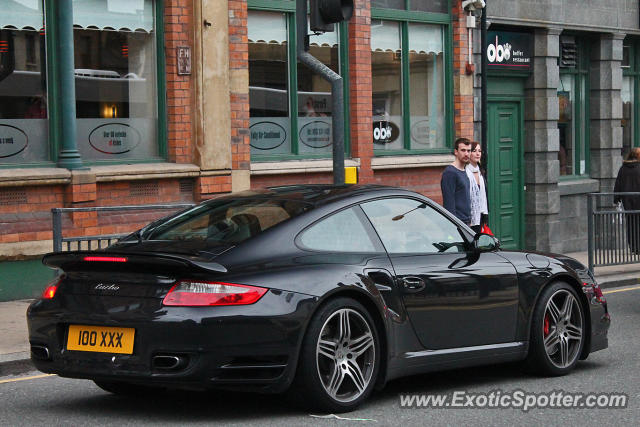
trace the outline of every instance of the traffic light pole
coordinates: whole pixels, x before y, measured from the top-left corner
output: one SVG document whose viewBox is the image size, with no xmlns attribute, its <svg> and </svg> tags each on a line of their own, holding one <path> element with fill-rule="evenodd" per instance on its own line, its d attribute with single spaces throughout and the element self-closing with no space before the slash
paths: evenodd
<svg viewBox="0 0 640 427">
<path fill-rule="evenodd" d="M 333 165 L 333 180 L 334 184 L 344 184 L 345 180 L 344 159 L 344 103 L 343 82 L 342 77 L 309 53 L 309 41 L 307 33 L 307 0 L 296 0 L 296 7 L 297 59 L 302 63 L 308 66 L 312 71 L 331 83 L 332 91 L 332 111 Z"/>
</svg>

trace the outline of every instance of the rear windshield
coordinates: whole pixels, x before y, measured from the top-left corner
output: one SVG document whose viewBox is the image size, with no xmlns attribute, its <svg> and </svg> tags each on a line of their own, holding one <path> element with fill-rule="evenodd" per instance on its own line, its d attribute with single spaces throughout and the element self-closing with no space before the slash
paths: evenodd
<svg viewBox="0 0 640 427">
<path fill-rule="evenodd" d="M 143 232 L 141 237 L 146 240 L 201 240 L 212 246 L 225 245 L 235 245 L 256 235 L 311 208 L 310 204 L 294 200 L 279 200 L 249 199 L 223 199 L 202 204 L 186 210 Z"/>
</svg>

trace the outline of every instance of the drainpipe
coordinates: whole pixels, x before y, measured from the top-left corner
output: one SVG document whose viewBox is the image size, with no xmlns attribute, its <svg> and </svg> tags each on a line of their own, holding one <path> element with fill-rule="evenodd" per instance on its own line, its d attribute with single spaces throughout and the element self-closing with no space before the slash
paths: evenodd
<svg viewBox="0 0 640 427">
<path fill-rule="evenodd" d="M 332 134 L 333 142 L 332 146 L 333 150 L 333 180 L 334 184 L 345 184 L 344 156 L 344 103 L 343 84 L 342 77 L 309 53 L 309 37 L 307 34 L 307 0 L 297 0 L 296 5 L 296 17 L 297 57 L 298 61 L 308 66 L 313 72 L 318 74 L 330 83 L 332 88 Z M 295 114 L 299 114 L 296 110 Z"/>
</svg>

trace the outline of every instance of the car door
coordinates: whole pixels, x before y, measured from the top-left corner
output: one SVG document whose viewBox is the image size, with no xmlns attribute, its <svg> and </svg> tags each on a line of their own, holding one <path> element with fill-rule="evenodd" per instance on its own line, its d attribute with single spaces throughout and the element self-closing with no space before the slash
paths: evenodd
<svg viewBox="0 0 640 427">
<path fill-rule="evenodd" d="M 401 293 L 406 311 L 417 335 L 425 349 L 446 349 L 512 342 L 515 338 L 518 303 L 518 291 L 516 271 L 512 264 L 495 252 L 480 252 L 472 249 L 457 224 L 426 202 L 410 198 L 395 197 L 375 200 L 361 205 L 373 225 L 390 257 L 394 271 L 395 282 Z"/>
</svg>

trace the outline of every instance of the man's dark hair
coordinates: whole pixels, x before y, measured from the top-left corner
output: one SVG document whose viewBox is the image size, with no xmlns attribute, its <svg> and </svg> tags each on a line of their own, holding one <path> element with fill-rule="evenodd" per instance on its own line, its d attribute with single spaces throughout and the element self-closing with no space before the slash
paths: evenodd
<svg viewBox="0 0 640 427">
<path fill-rule="evenodd" d="M 454 150 L 458 150 L 459 149 L 459 145 L 471 145 L 471 141 L 467 138 L 462 137 L 458 138 L 457 138 L 454 143 Z"/>
</svg>

